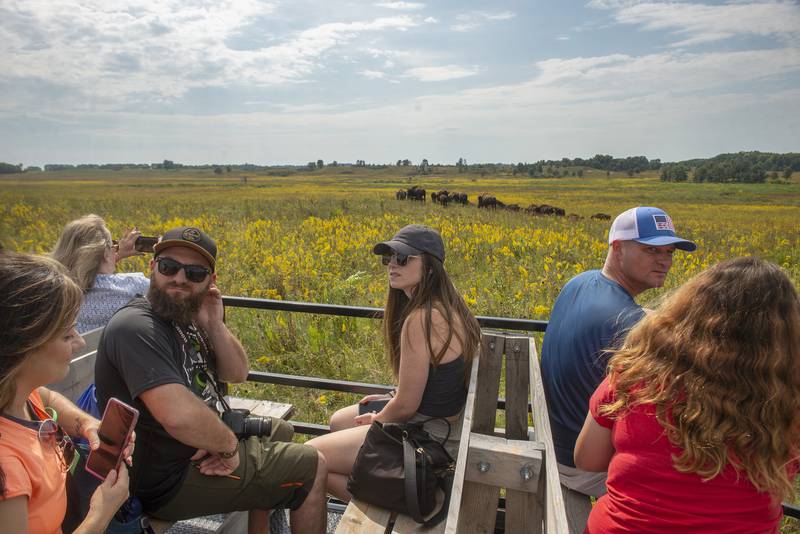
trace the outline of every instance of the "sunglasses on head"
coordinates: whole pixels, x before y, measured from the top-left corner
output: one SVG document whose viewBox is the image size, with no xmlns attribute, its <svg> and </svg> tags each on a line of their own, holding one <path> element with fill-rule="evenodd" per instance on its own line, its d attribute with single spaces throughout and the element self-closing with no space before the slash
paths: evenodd
<svg viewBox="0 0 800 534">
<path fill-rule="evenodd" d="M 159 257 L 155 259 L 158 266 L 158 272 L 163 275 L 168 276 L 173 276 L 177 274 L 179 270 L 183 269 L 188 280 L 195 283 L 203 282 L 211 272 L 209 269 L 198 265 L 187 265 L 166 257 Z"/>
<path fill-rule="evenodd" d="M 73 471 L 78 461 L 78 454 L 71 439 L 56 422 L 53 418 L 41 420 L 38 432 L 38 438 L 41 443 L 54 448 L 61 462 L 64 471 Z"/>
<path fill-rule="evenodd" d="M 398 266 L 405 266 L 410 258 L 419 257 L 414 255 L 407 255 L 399 253 L 393 253 L 389 254 L 382 254 L 381 261 L 384 266 L 388 266 L 393 258 Z"/>
</svg>

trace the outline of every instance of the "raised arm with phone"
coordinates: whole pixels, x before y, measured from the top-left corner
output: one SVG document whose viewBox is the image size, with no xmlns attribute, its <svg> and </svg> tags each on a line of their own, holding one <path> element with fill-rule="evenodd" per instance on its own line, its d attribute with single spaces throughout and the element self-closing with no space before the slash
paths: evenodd
<svg viewBox="0 0 800 534">
<path fill-rule="evenodd" d="M 134 296 L 146 294 L 149 287 L 149 280 L 142 272 L 124 273 L 116 273 L 116 266 L 122 259 L 133 256 L 140 256 L 145 253 L 137 249 L 136 242 L 142 238 L 141 233 L 137 228 L 130 228 L 115 242 L 103 219 L 96 214 L 90 214 L 70 222 L 65 226 L 51 255 L 68 269 L 84 293 L 84 300 L 77 318 L 77 329 L 80 334 L 106 325 L 111 316 Z"/>
</svg>

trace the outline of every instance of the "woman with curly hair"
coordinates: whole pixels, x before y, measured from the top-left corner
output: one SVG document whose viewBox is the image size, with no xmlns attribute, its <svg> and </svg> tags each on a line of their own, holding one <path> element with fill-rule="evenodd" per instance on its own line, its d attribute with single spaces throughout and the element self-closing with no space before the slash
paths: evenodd
<svg viewBox="0 0 800 534">
<path fill-rule="evenodd" d="M 795 287 L 778 265 L 754 258 L 739 258 L 720 263 L 692 278 L 631 330 L 622 347 L 611 354 L 608 376 L 590 400 L 590 411 L 576 444 L 575 463 L 581 469 L 596 471 L 608 470 L 608 493 L 599 499 L 589 518 L 587 533 L 656 533 L 699 532 L 732 533 L 777 532 L 782 511 L 780 501 L 792 498 L 800 438 L 800 303 Z"/>
</svg>

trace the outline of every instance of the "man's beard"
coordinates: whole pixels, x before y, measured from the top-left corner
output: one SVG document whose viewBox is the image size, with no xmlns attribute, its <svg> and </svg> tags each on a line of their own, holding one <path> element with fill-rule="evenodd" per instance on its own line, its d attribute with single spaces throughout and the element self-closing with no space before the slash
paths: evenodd
<svg viewBox="0 0 800 534">
<path fill-rule="evenodd" d="M 192 285 L 187 283 L 182 285 L 171 282 L 167 282 L 162 285 L 157 282 L 155 273 L 152 273 L 147 298 L 154 312 L 163 319 L 173 321 L 178 324 L 184 326 L 188 325 L 192 322 L 194 314 L 199 310 L 211 284 L 208 284 L 196 293 L 192 292 L 187 296 L 182 298 L 171 295 L 167 292 L 167 288 L 174 287 L 181 287 L 193 291 Z"/>
</svg>

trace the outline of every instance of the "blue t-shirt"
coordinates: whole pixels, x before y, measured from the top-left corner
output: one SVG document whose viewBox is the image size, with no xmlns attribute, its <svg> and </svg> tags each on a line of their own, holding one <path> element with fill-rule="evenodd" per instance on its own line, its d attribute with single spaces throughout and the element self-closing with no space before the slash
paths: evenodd
<svg viewBox="0 0 800 534">
<path fill-rule="evenodd" d="M 643 310 L 622 286 L 606 277 L 598 270 L 591 270 L 574 277 L 564 287 L 557 298 L 552 310 L 542 346 L 541 368 L 557 460 L 562 464 L 574 467 L 573 455 L 576 440 L 588 412 L 589 399 L 604 377 L 609 355 L 603 350 L 612 347 L 623 339 L 625 334 L 643 315 Z"/>
</svg>

